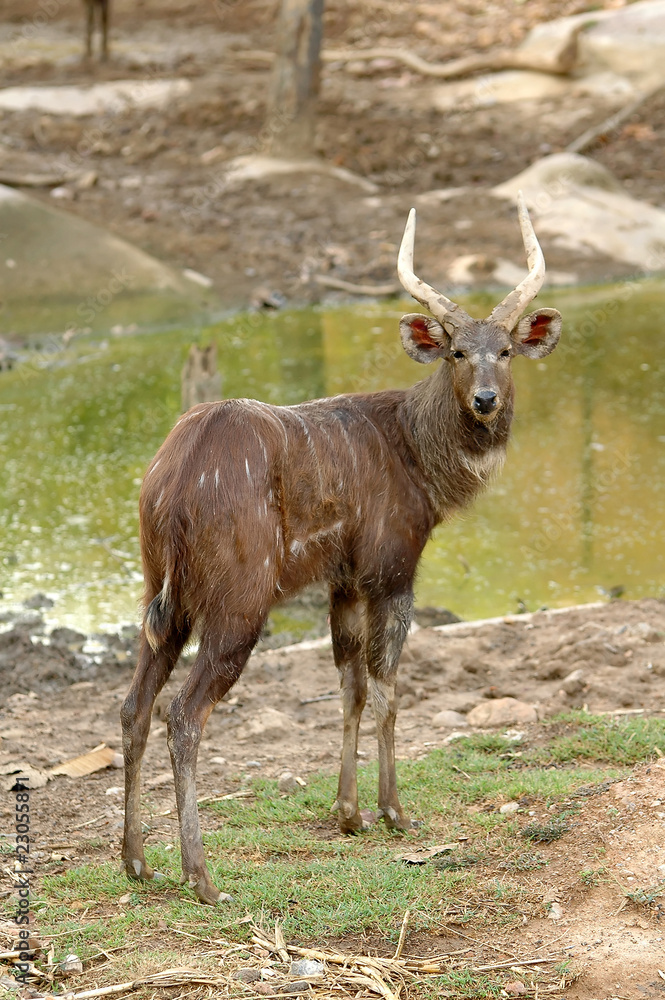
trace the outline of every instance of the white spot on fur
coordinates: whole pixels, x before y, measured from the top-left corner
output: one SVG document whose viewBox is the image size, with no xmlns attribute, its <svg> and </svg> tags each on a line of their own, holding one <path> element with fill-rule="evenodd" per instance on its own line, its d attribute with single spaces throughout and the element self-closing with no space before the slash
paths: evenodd
<svg viewBox="0 0 665 1000">
<path fill-rule="evenodd" d="M 490 449 L 482 455 L 470 455 L 462 450 L 460 450 L 459 455 L 461 464 L 481 481 L 485 482 L 501 468 L 505 459 L 505 449 L 501 447 L 496 447 Z"/>
<path fill-rule="evenodd" d="M 252 477 L 251 476 L 248 460 L 247 457 L 245 460 L 246 472 L 248 480 L 251 482 Z"/>
<path fill-rule="evenodd" d="M 199 482 L 198 484 L 199 488 L 203 488 L 205 480 L 205 472 L 203 472 L 200 477 Z"/>
<path fill-rule="evenodd" d="M 158 459 L 152 466 L 148 472 L 147 475 L 151 475 L 156 469 L 160 463 L 162 459 Z"/>
<path fill-rule="evenodd" d="M 264 561 L 264 567 L 268 567 L 270 563 L 269 557 L 266 557 Z"/>
<path fill-rule="evenodd" d="M 219 473 L 219 469 L 215 469 L 215 487 L 218 488 L 220 479 Z"/>
</svg>

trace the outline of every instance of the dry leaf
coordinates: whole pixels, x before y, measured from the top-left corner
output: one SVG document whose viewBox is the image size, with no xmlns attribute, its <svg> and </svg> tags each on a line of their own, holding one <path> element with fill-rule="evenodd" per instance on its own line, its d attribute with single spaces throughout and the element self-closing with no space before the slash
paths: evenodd
<svg viewBox="0 0 665 1000">
<path fill-rule="evenodd" d="M 19 762 L 3 765 L 0 769 L 0 774 L 7 776 L 2 782 L 2 786 L 5 791 L 11 791 L 17 780 L 22 777 L 26 779 L 25 784 L 29 790 L 44 787 L 50 779 L 50 775 L 46 772 L 40 770 L 28 764 Z"/>
<path fill-rule="evenodd" d="M 628 138 L 632 138 L 638 141 L 653 141 L 656 137 L 656 133 L 650 124 L 644 123 L 629 123 L 622 130 L 621 135 Z"/>
<path fill-rule="evenodd" d="M 101 744 L 90 752 L 62 763 L 51 769 L 49 773 L 53 775 L 65 775 L 73 777 L 81 777 L 92 773 L 110 766 L 117 766 L 117 752 L 105 745 Z"/>
<path fill-rule="evenodd" d="M 451 844 L 438 845 L 428 848 L 421 848 L 398 855 L 398 859 L 409 864 L 422 865 L 437 855 L 448 853 L 454 850 L 458 847 L 458 843 L 449 843 Z"/>
</svg>

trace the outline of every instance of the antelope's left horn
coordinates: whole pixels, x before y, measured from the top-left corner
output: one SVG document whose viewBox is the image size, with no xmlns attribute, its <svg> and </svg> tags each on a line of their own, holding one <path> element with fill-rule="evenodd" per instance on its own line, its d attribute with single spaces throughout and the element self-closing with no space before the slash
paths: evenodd
<svg viewBox="0 0 665 1000">
<path fill-rule="evenodd" d="M 537 295 L 543 285 L 545 274 L 545 260 L 530 219 L 523 194 L 518 192 L 518 216 L 527 257 L 529 272 L 522 282 L 495 307 L 488 318 L 510 331 L 514 328 L 522 314 Z"/>
</svg>

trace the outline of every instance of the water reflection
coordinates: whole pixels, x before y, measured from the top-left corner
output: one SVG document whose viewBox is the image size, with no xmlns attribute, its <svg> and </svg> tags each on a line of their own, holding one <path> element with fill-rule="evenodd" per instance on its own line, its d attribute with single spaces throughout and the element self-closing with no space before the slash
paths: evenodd
<svg viewBox="0 0 665 1000">
<path fill-rule="evenodd" d="M 59 595 L 53 613 L 60 621 L 88 628 L 135 617 L 140 590 L 140 567 L 136 533 L 136 503 L 141 473 L 179 414 L 179 373 L 192 340 L 216 341 L 225 395 L 254 397 L 285 404 L 322 395 L 408 385 L 425 373 L 402 352 L 397 331 L 398 318 L 409 307 L 383 306 L 237 317 L 213 327 L 75 342 L 63 353 L 27 362 L 0 377 L 0 453 L 4 475 L 0 487 L 0 587 L 7 600 L 22 599 L 39 589 Z M 599 591 L 623 586 L 627 596 L 664 595 L 665 519 L 665 348 L 661 324 L 665 285 L 656 282 L 541 296 L 564 314 L 564 332 L 559 349 L 544 362 L 516 361 L 517 415 L 506 467 L 494 486 L 466 515 L 437 530 L 428 548 L 417 584 L 421 603 L 444 605 L 467 617 L 599 599 Z M 472 314 L 486 315 L 489 301 L 482 297 L 464 304 Z"/>
</svg>

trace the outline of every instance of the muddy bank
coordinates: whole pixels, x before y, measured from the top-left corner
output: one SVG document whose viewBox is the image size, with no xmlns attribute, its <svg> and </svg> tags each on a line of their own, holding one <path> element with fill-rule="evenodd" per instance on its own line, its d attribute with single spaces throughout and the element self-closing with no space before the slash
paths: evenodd
<svg viewBox="0 0 665 1000">
<path fill-rule="evenodd" d="M 398 738 L 401 756 L 412 756 L 441 743 L 451 729 L 475 724 L 509 726 L 545 718 L 569 708 L 585 707 L 592 712 L 665 712 L 665 600 L 648 599 L 634 602 L 622 601 L 490 620 L 415 629 L 407 640 L 400 664 Z M 16 622 L 0 636 L 0 671 L 7 696 L 0 720 L 0 764 L 17 756 L 38 767 L 50 766 L 103 742 L 120 748 L 119 705 L 130 683 L 136 656 L 136 634 L 86 637 L 69 629 L 56 629 L 47 637 L 34 612 L 32 619 Z M 263 773 L 274 776 L 286 767 L 312 770 L 336 761 L 342 732 L 337 677 L 328 638 L 307 643 L 254 652 L 240 680 L 209 718 L 198 769 L 204 781 L 214 785 L 227 769 L 211 760 L 222 756 L 234 769 L 250 758 Z M 156 701 L 147 773 L 167 767 L 162 741 L 166 708 L 187 673 L 189 661 L 185 657 Z M 361 731 L 363 757 L 375 758 L 373 717 L 368 707 Z M 15 723 L 21 721 L 26 730 L 19 736 Z"/>
</svg>

